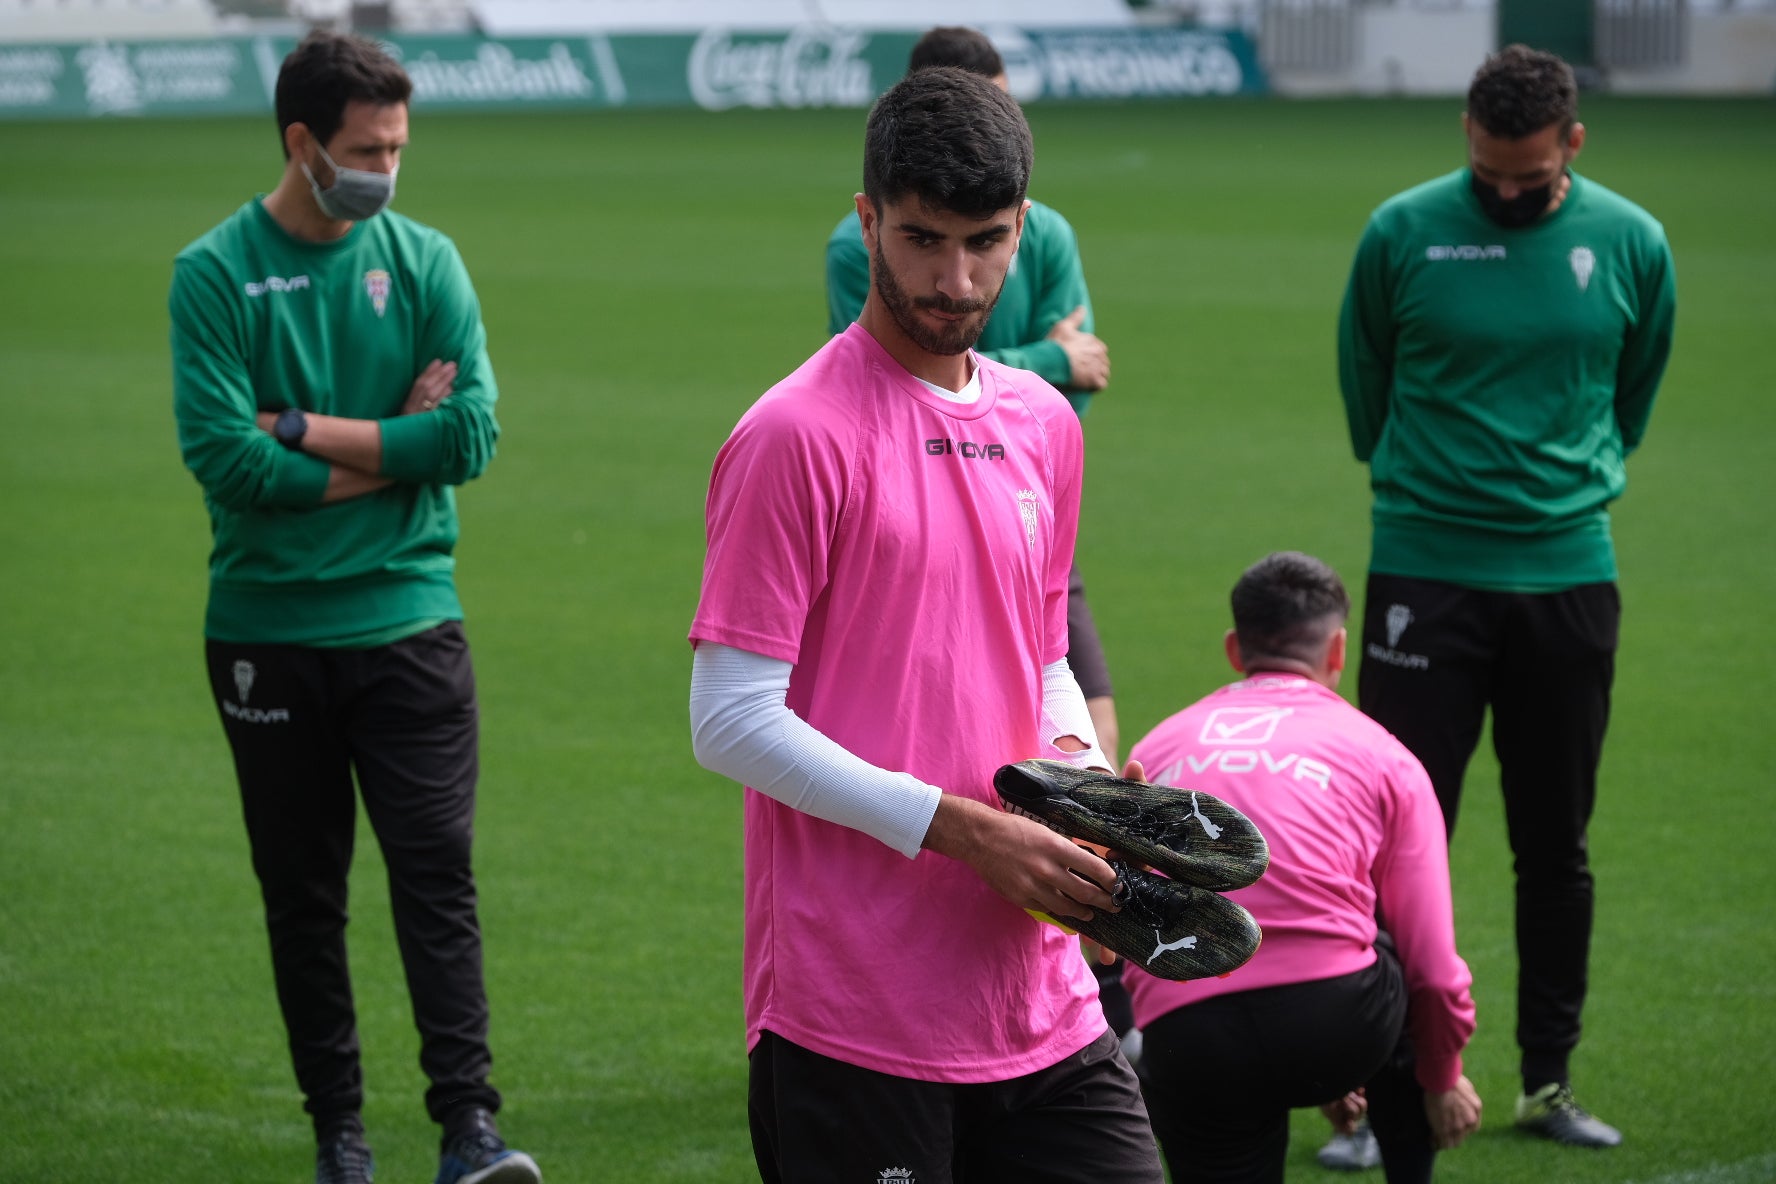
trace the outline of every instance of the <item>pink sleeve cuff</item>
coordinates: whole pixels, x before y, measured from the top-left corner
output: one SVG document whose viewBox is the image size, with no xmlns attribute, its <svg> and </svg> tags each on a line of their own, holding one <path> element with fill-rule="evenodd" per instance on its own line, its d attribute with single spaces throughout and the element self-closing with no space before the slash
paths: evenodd
<svg viewBox="0 0 1776 1184">
<path fill-rule="evenodd" d="M 1432 1094 L 1444 1093 L 1453 1088 L 1462 1073 L 1463 1064 L 1461 1054 L 1457 1052 L 1446 1056 L 1419 1056 L 1415 1068 L 1415 1075 L 1418 1082 L 1425 1091 Z"/>
</svg>

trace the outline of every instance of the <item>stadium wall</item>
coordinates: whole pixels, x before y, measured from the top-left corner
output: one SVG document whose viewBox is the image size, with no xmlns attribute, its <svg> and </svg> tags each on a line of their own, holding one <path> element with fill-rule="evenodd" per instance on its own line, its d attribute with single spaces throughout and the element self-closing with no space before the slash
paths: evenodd
<svg viewBox="0 0 1776 1184">
<path fill-rule="evenodd" d="M 1685 31 L 1686 61 L 1677 68 L 1613 69 L 1608 76 L 1609 90 L 1619 93 L 1681 95 L 1709 94 L 1716 95 L 1776 93 L 1776 9 L 1751 10 L 1735 8 L 1709 12 L 1688 11 Z"/>
<path fill-rule="evenodd" d="M 1269 80 L 1276 94 L 1306 97 L 1342 95 L 1462 95 L 1483 55 L 1498 48 L 1497 13 L 1491 6 L 1352 5 L 1348 6 L 1349 29 L 1340 32 L 1341 52 L 1325 54 L 1319 63 L 1294 64 L 1278 60 L 1272 46 L 1261 45 Z M 1704 9 L 1686 5 L 1681 15 L 1681 59 L 1670 65 L 1639 68 L 1608 67 L 1597 77 L 1601 86 L 1613 93 L 1685 95 L 1752 95 L 1776 93 L 1776 5 Z"/>
</svg>

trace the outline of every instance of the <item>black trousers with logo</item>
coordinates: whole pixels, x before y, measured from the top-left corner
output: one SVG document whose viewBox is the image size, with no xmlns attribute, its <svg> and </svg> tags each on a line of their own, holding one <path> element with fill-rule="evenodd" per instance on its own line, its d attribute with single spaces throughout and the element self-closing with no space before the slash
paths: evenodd
<svg viewBox="0 0 1776 1184">
<path fill-rule="evenodd" d="M 211 687 L 232 749 L 255 872 L 261 885 L 277 990 L 296 1076 L 317 1131 L 357 1118 L 364 1088 L 344 935 L 359 793 L 386 862 L 395 929 L 421 1045 L 420 1063 L 430 1082 L 425 1104 L 436 1122 L 465 1104 L 498 1110 L 500 1097 L 489 1085 L 488 1014 L 470 853 L 478 762 L 478 709 L 468 647 L 460 623 L 451 622 L 383 647 L 356 649 L 206 642 Z"/>
<path fill-rule="evenodd" d="M 1398 737 L 1425 765 L 1441 803 L 1448 830 L 1453 835 L 1465 771 L 1490 706 L 1508 831 L 1516 868 L 1516 933 L 1519 961 L 1517 1038 L 1526 1090 L 1567 1078 L 1567 1059 L 1579 1040 L 1593 915 L 1593 879 L 1588 867 L 1587 828 L 1595 804 L 1597 773 L 1609 715 L 1620 615 L 1619 593 L 1613 582 L 1585 585 L 1554 593 L 1522 594 L 1475 590 L 1441 582 L 1371 573 L 1368 580 L 1359 684 L 1359 707 Z"/>
</svg>

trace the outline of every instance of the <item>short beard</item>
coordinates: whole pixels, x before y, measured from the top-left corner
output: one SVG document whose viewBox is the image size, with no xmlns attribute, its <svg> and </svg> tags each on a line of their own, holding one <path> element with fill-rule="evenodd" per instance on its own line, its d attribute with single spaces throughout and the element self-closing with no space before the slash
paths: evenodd
<svg viewBox="0 0 1776 1184">
<path fill-rule="evenodd" d="M 909 296 L 888 266 L 879 243 L 871 254 L 873 282 L 886 308 L 906 336 L 922 349 L 935 355 L 952 356 L 966 352 L 978 341 L 1003 290 L 1003 282 L 990 298 L 961 301 L 955 301 L 941 295 L 915 298 Z M 949 314 L 965 314 L 965 319 L 934 329 L 916 316 L 917 309 L 929 309 Z"/>
</svg>

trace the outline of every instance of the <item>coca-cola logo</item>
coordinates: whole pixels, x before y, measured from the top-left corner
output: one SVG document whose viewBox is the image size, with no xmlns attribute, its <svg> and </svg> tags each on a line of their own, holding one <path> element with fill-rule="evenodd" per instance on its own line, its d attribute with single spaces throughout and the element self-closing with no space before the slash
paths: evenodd
<svg viewBox="0 0 1776 1184">
<path fill-rule="evenodd" d="M 717 111 L 738 107 L 771 108 L 866 106 L 875 96 L 869 63 L 859 56 L 869 38 L 866 33 L 802 26 L 786 34 L 737 35 L 730 29 L 708 28 L 697 38 L 688 62 L 688 83 L 693 99 L 703 109 Z"/>
</svg>

